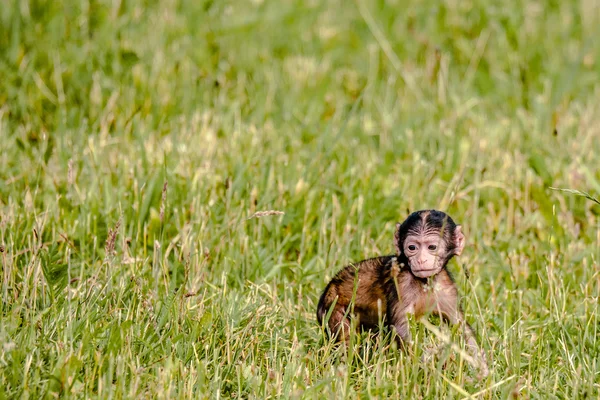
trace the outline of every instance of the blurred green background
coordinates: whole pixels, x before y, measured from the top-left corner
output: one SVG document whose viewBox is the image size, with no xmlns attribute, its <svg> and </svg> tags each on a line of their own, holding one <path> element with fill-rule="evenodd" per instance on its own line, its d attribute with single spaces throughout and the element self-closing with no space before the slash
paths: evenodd
<svg viewBox="0 0 600 400">
<path fill-rule="evenodd" d="M 599 394 L 600 347 L 598 343 L 600 279 L 598 205 L 582 197 L 548 189 L 553 186 L 600 193 L 600 40 L 600 3 L 594 1 L 447 0 L 443 1 L 47 1 L 5 0 L 0 9 L 0 253 L 2 264 L 0 339 L 0 397 L 149 398 L 389 398 L 510 398 L 596 398 Z M 474 379 L 475 372 L 435 334 L 415 322 L 415 354 L 388 350 L 389 335 L 360 335 L 349 351 L 326 341 L 314 315 L 319 294 L 334 273 L 349 262 L 392 252 L 393 225 L 417 209 L 442 208 L 466 228 L 468 249 L 451 267 L 463 296 L 463 306 L 490 359 L 493 374 L 485 380 Z M 420 354 L 432 346 L 439 349 L 436 358 L 424 362 Z M 286 214 L 248 217 L 271 210 Z"/>
</svg>

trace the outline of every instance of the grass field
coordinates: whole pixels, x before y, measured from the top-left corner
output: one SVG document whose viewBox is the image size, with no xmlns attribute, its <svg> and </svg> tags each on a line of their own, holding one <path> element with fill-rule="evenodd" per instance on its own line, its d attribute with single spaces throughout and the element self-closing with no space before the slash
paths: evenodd
<svg viewBox="0 0 600 400">
<path fill-rule="evenodd" d="M 439 1 L 261 1 L 5 0 L 0 9 L 0 235 L 1 254 L 0 398 L 491 398 L 595 399 L 600 395 L 600 206 L 585 198 L 549 189 L 556 186 L 600 194 L 600 4 L 596 1 L 453 0 Z M 483 380 L 428 324 L 413 323 L 414 353 L 389 350 L 390 335 L 358 335 L 348 351 L 329 342 L 316 322 L 315 309 L 319 294 L 333 274 L 346 263 L 392 252 L 394 223 L 423 207 L 446 210 L 467 231 L 467 250 L 450 266 L 463 297 L 463 307 L 490 359 L 491 375 Z M 461 347 L 460 334 L 442 326 L 442 332 Z M 286 214 L 248 217 L 272 209 Z"/>
</svg>

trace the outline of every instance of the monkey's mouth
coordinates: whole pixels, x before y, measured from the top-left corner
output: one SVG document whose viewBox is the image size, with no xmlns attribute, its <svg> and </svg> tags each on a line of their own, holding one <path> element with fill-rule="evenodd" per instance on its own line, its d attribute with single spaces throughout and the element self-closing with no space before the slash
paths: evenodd
<svg viewBox="0 0 600 400">
<path fill-rule="evenodd" d="M 434 268 L 430 269 L 413 269 L 412 271 L 414 275 L 418 277 L 423 278 L 429 277 L 438 273 L 441 270 L 438 268 Z"/>
</svg>

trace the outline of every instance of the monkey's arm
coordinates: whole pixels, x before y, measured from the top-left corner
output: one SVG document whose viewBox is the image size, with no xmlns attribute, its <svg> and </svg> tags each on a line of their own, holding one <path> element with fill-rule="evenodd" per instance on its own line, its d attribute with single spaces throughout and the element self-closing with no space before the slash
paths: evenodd
<svg viewBox="0 0 600 400">
<path fill-rule="evenodd" d="M 399 273 L 396 265 L 390 270 L 391 274 L 390 278 L 387 282 L 386 294 L 387 302 L 387 324 L 396 332 L 399 344 L 404 348 L 412 342 L 408 318 L 408 313 L 414 313 L 414 307 L 407 293 L 402 293 L 408 288 L 403 285 L 405 276 Z"/>
<path fill-rule="evenodd" d="M 389 324 L 401 340 L 401 345 L 405 346 L 411 343 L 412 339 L 408 322 L 408 315 L 409 310 L 397 302 L 394 304 L 388 305 L 388 312 Z"/>
</svg>

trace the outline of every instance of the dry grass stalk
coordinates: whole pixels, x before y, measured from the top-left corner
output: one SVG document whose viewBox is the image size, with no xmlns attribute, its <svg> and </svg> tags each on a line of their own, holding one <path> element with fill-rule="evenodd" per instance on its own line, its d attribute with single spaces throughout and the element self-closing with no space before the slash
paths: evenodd
<svg viewBox="0 0 600 400">
<path fill-rule="evenodd" d="M 282 215 L 286 214 L 282 211 L 272 210 L 269 210 L 265 211 L 260 211 L 256 212 L 246 219 L 248 220 L 254 218 L 258 218 L 266 216 L 277 215 Z"/>
<path fill-rule="evenodd" d="M 67 177 L 68 185 L 70 186 L 74 183 L 73 178 L 73 160 L 71 157 L 68 162 L 68 170 Z"/>
<path fill-rule="evenodd" d="M 160 222 L 163 223 L 164 219 L 165 206 L 166 202 L 167 189 L 168 185 L 168 181 L 165 181 L 163 186 L 162 193 L 160 209 Z"/>
</svg>

